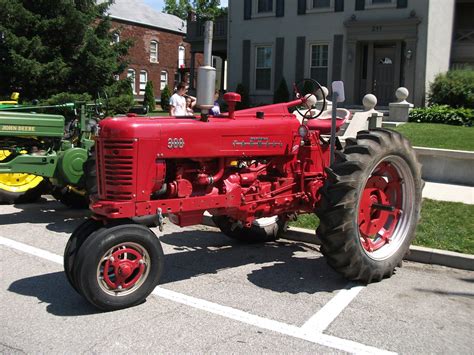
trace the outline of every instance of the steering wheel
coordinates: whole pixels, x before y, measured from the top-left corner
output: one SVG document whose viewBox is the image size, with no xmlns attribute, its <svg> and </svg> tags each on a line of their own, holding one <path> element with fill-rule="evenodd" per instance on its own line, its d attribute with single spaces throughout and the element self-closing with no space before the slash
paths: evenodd
<svg viewBox="0 0 474 355">
<path fill-rule="evenodd" d="M 109 103 L 108 96 L 105 90 L 103 90 L 102 93 L 103 97 L 101 97 L 101 92 L 99 91 L 97 92 L 97 96 L 95 100 L 95 105 L 94 107 L 96 115 L 101 118 L 107 114 L 109 107 Z"/>
<path fill-rule="evenodd" d="M 296 106 L 296 110 L 303 118 L 303 120 L 308 119 L 315 119 L 321 115 L 324 110 L 326 106 L 326 97 L 321 85 L 317 81 L 313 79 L 305 79 L 294 85 L 294 90 L 296 98 L 301 98 L 303 102 L 303 108 Z M 316 108 L 316 104 L 318 101 L 318 92 L 320 93 L 323 99 L 323 103 L 320 109 Z"/>
</svg>

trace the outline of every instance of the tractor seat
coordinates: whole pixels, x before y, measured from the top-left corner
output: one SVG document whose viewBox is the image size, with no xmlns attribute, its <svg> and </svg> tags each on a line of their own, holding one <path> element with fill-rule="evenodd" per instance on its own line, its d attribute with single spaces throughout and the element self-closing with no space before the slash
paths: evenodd
<svg viewBox="0 0 474 355">
<path fill-rule="evenodd" d="M 318 130 L 322 134 L 330 134 L 331 130 L 331 126 L 332 110 L 326 110 L 316 119 L 311 119 L 307 121 L 306 126 L 311 130 Z M 336 110 L 336 133 L 340 129 L 343 124 L 352 116 L 349 110 L 341 108 Z"/>
</svg>

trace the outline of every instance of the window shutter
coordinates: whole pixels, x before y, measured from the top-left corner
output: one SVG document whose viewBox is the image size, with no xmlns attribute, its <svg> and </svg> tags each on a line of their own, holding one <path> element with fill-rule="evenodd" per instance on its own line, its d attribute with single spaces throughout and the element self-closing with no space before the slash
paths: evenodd
<svg viewBox="0 0 474 355">
<path fill-rule="evenodd" d="M 299 15 L 303 15 L 306 14 L 306 0 L 298 0 L 297 14 Z"/>
<path fill-rule="evenodd" d="M 295 64 L 296 62 L 295 73 L 295 81 L 298 82 L 304 79 L 304 72 L 305 54 L 305 50 L 306 40 L 304 36 L 300 36 L 302 37 L 297 37 L 296 46 L 296 57 Z"/>
<path fill-rule="evenodd" d="M 278 37 L 277 39 L 276 37 L 275 60 L 275 64 L 274 85 L 275 90 L 278 86 L 280 82 L 283 77 L 284 55 L 284 38 L 282 37 Z"/>
<path fill-rule="evenodd" d="M 397 0 L 397 8 L 407 8 L 408 2 L 408 0 Z"/>
<path fill-rule="evenodd" d="M 242 83 L 248 90 L 250 87 L 250 40 L 243 40 L 242 47 Z"/>
<path fill-rule="evenodd" d="M 252 9 L 252 0 L 244 0 L 244 20 L 249 20 L 251 19 Z"/>
<path fill-rule="evenodd" d="M 335 0 L 335 12 L 343 12 L 344 10 L 344 0 Z"/>
<path fill-rule="evenodd" d="M 365 8 L 365 0 L 356 0 L 355 5 L 355 9 L 356 11 L 360 10 L 364 10 Z"/>
<path fill-rule="evenodd" d="M 343 79 L 342 78 L 342 68 L 343 46 L 343 35 L 334 35 L 333 45 L 333 49 L 332 72 L 332 80 L 334 81 Z"/>
<path fill-rule="evenodd" d="M 284 15 L 284 10 L 285 0 L 276 0 L 276 17 L 283 17 Z"/>
</svg>

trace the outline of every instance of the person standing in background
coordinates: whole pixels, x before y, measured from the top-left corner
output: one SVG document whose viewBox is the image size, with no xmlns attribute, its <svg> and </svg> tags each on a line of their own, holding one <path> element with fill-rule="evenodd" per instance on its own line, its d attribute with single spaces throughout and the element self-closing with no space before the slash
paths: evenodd
<svg viewBox="0 0 474 355">
<path fill-rule="evenodd" d="M 176 92 L 172 95 L 169 102 L 170 104 L 170 116 L 187 116 L 186 101 L 185 95 L 188 89 L 186 83 L 182 82 L 178 84 Z"/>
<path fill-rule="evenodd" d="M 220 115 L 220 106 L 218 101 L 219 97 L 219 90 L 215 90 L 214 100 L 214 104 L 212 108 L 210 110 L 210 114 L 214 116 L 216 116 Z"/>
</svg>

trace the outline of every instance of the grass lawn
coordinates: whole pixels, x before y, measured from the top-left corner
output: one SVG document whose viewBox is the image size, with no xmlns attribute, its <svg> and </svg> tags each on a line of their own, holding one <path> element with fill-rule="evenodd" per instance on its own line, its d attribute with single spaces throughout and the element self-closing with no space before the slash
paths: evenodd
<svg viewBox="0 0 474 355">
<path fill-rule="evenodd" d="M 474 205 L 470 205 L 459 203 L 439 201 L 424 199 L 421 216 L 421 220 L 418 226 L 415 239 L 413 244 L 421 246 L 452 251 L 471 254 L 474 254 Z M 298 217 L 298 221 L 290 223 L 293 226 L 306 228 L 315 230 L 319 222 L 318 218 L 314 215 L 303 215 Z"/>
<path fill-rule="evenodd" d="M 407 123 L 394 128 L 408 138 L 414 147 L 415 146 L 460 150 L 474 151 L 474 127 L 469 127 L 455 126 L 443 124 L 419 123 Z"/>
<path fill-rule="evenodd" d="M 152 111 L 154 112 L 150 112 L 145 115 L 151 117 L 160 116 L 169 116 L 169 112 L 167 111 Z"/>
</svg>

